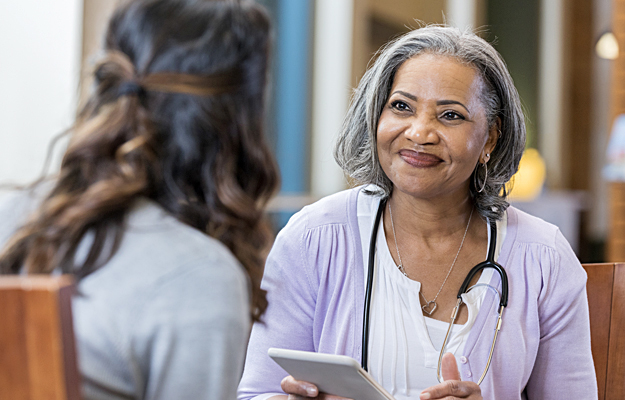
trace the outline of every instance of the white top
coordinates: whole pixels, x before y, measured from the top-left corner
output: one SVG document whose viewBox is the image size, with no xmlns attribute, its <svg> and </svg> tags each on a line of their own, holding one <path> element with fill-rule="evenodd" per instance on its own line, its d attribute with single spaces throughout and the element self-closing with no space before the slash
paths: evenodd
<svg viewBox="0 0 625 400">
<path fill-rule="evenodd" d="M 378 230 L 375 274 L 373 285 L 370 320 L 369 347 L 369 373 L 398 400 L 416 398 L 421 391 L 438 383 L 436 371 L 440 351 L 449 323 L 423 316 L 419 295 L 421 283 L 404 276 L 395 263 L 388 248 L 382 222 Z M 482 285 L 461 296 L 468 309 L 468 321 L 462 325 L 455 323 L 446 351 L 456 355 L 458 363 L 466 362 L 463 352 L 465 341 L 478 313 L 488 287 Z M 359 196 L 357 208 L 359 228 L 362 242 L 365 275 L 366 280 L 369 242 L 379 203 L 379 198 L 371 196 Z M 497 243 L 495 257 L 497 259 L 505 235 L 506 223 L 505 218 L 501 221 L 497 221 Z M 481 275 L 478 284 L 488 284 L 494 271 L 488 267 Z M 485 248 L 485 260 L 487 255 Z"/>
</svg>

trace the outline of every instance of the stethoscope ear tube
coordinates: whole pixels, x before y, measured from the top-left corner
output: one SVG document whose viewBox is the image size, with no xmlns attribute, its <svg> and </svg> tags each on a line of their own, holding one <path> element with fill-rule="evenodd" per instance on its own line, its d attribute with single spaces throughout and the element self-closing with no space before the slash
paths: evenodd
<svg viewBox="0 0 625 400">
<path fill-rule="evenodd" d="M 492 268 L 498 271 L 500 275 L 502 283 L 502 288 L 500 300 L 500 307 L 506 307 L 508 298 L 508 280 L 507 275 L 503 267 L 497 263 L 493 261 L 488 260 L 482 262 L 471 269 L 471 270 L 466 277 L 458 292 L 457 298 L 461 300 L 461 295 L 467 292 L 468 287 L 471 281 L 476 274 L 482 270 L 486 268 Z"/>
<path fill-rule="evenodd" d="M 494 261 L 497 238 L 497 230 L 496 225 L 493 221 L 490 225 L 490 234 L 491 238 L 488 250 L 487 259 L 472 268 L 466 277 L 458 292 L 457 298 L 460 299 L 462 294 L 467 292 L 470 282 L 476 274 L 486 268 L 492 268 L 498 271 L 501 278 L 502 288 L 500 299 L 500 307 L 506 307 L 508 299 L 508 280 L 507 275 L 503 267 Z"/>
</svg>

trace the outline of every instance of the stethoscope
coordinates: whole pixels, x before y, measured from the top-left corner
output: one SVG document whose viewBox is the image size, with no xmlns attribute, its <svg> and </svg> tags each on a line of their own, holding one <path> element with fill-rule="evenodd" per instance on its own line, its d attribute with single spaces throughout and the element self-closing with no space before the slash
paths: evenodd
<svg viewBox="0 0 625 400">
<path fill-rule="evenodd" d="M 450 323 L 439 355 L 437 370 L 437 375 L 439 382 L 443 382 L 441 374 L 441 362 L 454 323 L 457 317 L 459 308 L 463 302 L 461 295 L 468 292 L 474 288 L 481 285 L 475 285 L 469 288 L 468 287 L 473 277 L 479 272 L 486 268 L 493 268 L 498 272 L 501 278 L 502 288 L 500 294 L 496 289 L 489 285 L 485 285 L 497 292 L 499 299 L 499 308 L 497 321 L 493 341 L 490 350 L 487 364 L 477 384 L 481 384 L 490 366 L 494 349 L 498 334 L 501 328 L 503 311 L 507 305 L 508 291 L 508 282 L 507 275 L 503 267 L 494 261 L 497 233 L 495 222 L 493 222 L 489 224 L 491 238 L 488 250 L 487 259 L 471 269 L 460 288 L 457 297 L 457 303 L 453 310 Z M 388 198 L 384 198 L 380 202 L 377 212 L 370 240 L 367 279 L 364 309 L 361 365 L 364 370 L 368 371 L 368 353 L 369 319 L 375 264 L 376 243 L 378 228 L 380 224 L 381 217 L 386 205 Z"/>
</svg>

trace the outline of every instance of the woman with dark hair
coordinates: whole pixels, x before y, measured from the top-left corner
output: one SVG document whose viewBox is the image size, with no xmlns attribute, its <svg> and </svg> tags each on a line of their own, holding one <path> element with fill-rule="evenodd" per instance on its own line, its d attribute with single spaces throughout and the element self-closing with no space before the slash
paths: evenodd
<svg viewBox="0 0 625 400">
<path fill-rule="evenodd" d="M 271 239 L 262 211 L 278 184 L 276 165 L 263 139 L 264 99 L 269 43 L 269 21 L 264 11 L 251 1 L 134 0 L 118 8 L 109 22 L 104 53 L 95 68 L 95 90 L 77 118 L 57 179 L 35 185 L 32 190 L 6 194 L 0 203 L 0 271 L 4 274 L 73 274 L 78 280 L 73 306 L 74 324 L 86 399 L 234 399 L 252 319 L 257 322 L 267 306 L 265 294 L 259 287 L 266 251 Z"/>
<path fill-rule="evenodd" d="M 269 306 L 261 324 L 253 325 L 243 378 L 239 387 L 239 399 L 302 398 L 335 399 L 329 394 L 320 394 L 316 385 L 294 380 L 266 355 L 270 347 L 345 355 L 355 358 L 396 399 L 597 399 L 597 387 L 591 352 L 585 272 L 558 228 L 508 205 L 506 185 L 517 170 L 525 144 L 525 125 L 519 97 L 503 59 L 491 45 L 472 33 L 449 27 L 429 26 L 406 33 L 383 49 L 356 89 L 336 147 L 335 158 L 348 176 L 364 185 L 327 197 L 297 213 L 279 234 L 268 258 L 262 287 L 267 290 Z"/>
</svg>

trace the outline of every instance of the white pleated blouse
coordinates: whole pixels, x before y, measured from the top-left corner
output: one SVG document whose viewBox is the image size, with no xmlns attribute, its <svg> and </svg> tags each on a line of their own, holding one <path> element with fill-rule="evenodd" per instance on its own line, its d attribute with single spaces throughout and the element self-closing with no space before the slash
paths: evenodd
<svg viewBox="0 0 625 400">
<path fill-rule="evenodd" d="M 369 341 L 369 373 L 398 400 L 418 398 L 421 391 L 438 383 L 436 371 L 440 351 L 449 323 L 424 316 L 419 297 L 421 283 L 408 278 L 399 270 L 390 253 L 381 220 L 376 243 L 376 264 L 372 295 Z M 466 362 L 463 352 L 466 339 L 479 311 L 488 287 L 480 286 L 461 296 L 468 309 L 468 320 L 464 325 L 455 324 L 445 352 L 452 352 L 456 357 L 458 363 Z M 358 205 L 358 221 L 365 263 L 365 287 L 366 282 L 369 242 L 380 198 L 369 196 L 359 196 Z M 497 221 L 497 243 L 495 259 L 497 259 L 505 235 L 506 225 L 505 217 L 503 221 Z M 491 268 L 484 270 L 477 284 L 488 284 L 494 272 Z M 484 259 L 488 255 L 486 247 Z"/>
</svg>

